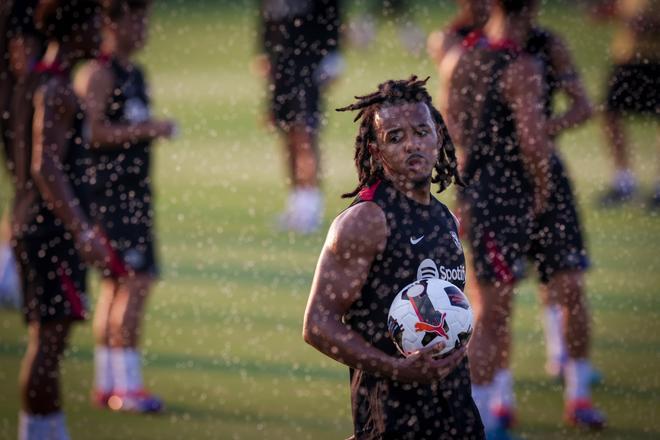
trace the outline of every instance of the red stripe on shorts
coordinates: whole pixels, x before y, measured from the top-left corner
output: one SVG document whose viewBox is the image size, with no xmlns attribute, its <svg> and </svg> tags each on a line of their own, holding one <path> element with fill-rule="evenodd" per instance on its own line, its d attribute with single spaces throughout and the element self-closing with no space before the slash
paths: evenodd
<svg viewBox="0 0 660 440">
<path fill-rule="evenodd" d="M 507 262 L 498 244 L 494 238 L 494 234 L 490 231 L 485 238 L 485 243 L 488 255 L 488 257 L 492 263 L 494 271 L 498 281 L 507 284 L 512 283 L 515 279 L 513 272 Z"/>
<path fill-rule="evenodd" d="M 81 299 L 81 294 L 76 287 L 73 281 L 66 273 L 64 266 L 60 265 L 59 269 L 58 269 L 60 281 L 64 293 L 71 306 L 72 319 L 85 319 L 85 308 Z"/>
</svg>

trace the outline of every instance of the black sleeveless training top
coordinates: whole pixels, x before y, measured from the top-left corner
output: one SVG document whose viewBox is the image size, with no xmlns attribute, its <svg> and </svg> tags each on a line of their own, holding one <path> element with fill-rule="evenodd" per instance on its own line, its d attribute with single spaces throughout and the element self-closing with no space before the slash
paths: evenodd
<svg viewBox="0 0 660 440">
<path fill-rule="evenodd" d="M 15 163 L 15 194 L 12 209 L 12 233 L 14 238 L 22 239 L 51 237 L 64 234 L 66 230 L 62 222 L 52 211 L 41 195 L 32 177 L 31 171 L 32 153 L 32 123 L 34 115 L 34 92 L 46 84 L 48 80 L 55 76 L 69 75 L 69 71 L 63 71 L 57 66 L 38 63 L 27 82 L 25 89 L 21 89 L 19 98 L 12 103 L 12 110 L 16 110 L 17 120 L 12 120 L 12 125 L 21 128 L 15 132 L 20 133 L 21 139 L 12 142 L 13 156 Z M 75 114 L 72 128 L 69 133 L 68 145 L 64 157 L 60 158 L 63 172 L 67 177 L 77 203 L 87 214 L 89 203 L 89 171 L 91 160 L 88 148 L 83 136 L 83 128 L 85 120 L 84 113 L 79 106 Z"/>
<path fill-rule="evenodd" d="M 92 186 L 96 201 L 105 198 L 116 199 L 129 190 L 141 193 L 150 193 L 151 141 L 141 141 L 134 143 L 128 143 L 121 148 L 103 149 L 92 149 L 94 161 Z M 105 113 L 110 122 L 127 124 L 144 122 L 150 118 L 150 102 L 144 76 L 140 68 L 135 65 L 128 69 L 123 66 L 113 58 L 101 59 L 101 62 L 106 62 L 112 71 L 114 82 L 112 95 L 106 106 Z"/>
<path fill-rule="evenodd" d="M 395 189 L 389 182 L 382 180 L 360 192 L 354 203 L 375 202 L 385 213 L 388 229 L 388 238 L 385 250 L 377 256 L 371 267 L 360 297 L 343 317 L 344 322 L 373 346 L 392 356 L 401 356 L 389 336 L 387 323 L 389 308 L 394 298 L 400 290 L 420 277 L 421 272 L 433 267 L 438 277 L 450 281 L 463 291 L 465 284 L 465 261 L 462 247 L 458 237 L 458 227 L 456 219 L 446 206 L 432 196 L 430 205 L 419 204 Z M 352 408 L 356 438 L 436 439 L 445 438 L 482 438 L 482 425 L 472 399 L 468 364 L 465 360 L 440 386 L 404 384 L 374 376 L 359 370 L 350 369 Z"/>
</svg>

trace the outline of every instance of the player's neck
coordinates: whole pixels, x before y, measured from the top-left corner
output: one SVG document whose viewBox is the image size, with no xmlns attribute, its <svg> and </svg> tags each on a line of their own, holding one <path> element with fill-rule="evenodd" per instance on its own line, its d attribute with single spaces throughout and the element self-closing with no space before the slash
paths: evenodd
<svg viewBox="0 0 660 440">
<path fill-rule="evenodd" d="M 529 32 L 529 23 L 519 17 L 511 16 L 507 16 L 500 12 L 495 12 L 484 28 L 484 32 L 490 41 L 502 41 L 507 40 L 512 41 L 520 45 L 524 43 Z"/>
<path fill-rule="evenodd" d="M 74 51 L 70 49 L 66 43 L 50 42 L 41 61 L 46 65 L 56 65 L 63 71 L 68 71 L 77 63 L 78 59 L 75 55 Z"/>
<path fill-rule="evenodd" d="M 397 179 L 389 179 L 389 180 L 394 188 L 403 194 L 408 198 L 413 200 L 418 203 L 424 205 L 429 205 L 431 201 L 430 188 L 430 181 L 416 183 L 409 180 Z"/>
</svg>

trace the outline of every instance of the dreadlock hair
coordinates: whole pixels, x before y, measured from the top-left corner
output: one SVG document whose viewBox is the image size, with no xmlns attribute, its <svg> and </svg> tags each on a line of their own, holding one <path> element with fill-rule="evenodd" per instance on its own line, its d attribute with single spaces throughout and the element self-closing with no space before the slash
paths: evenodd
<svg viewBox="0 0 660 440">
<path fill-rule="evenodd" d="M 371 185 L 380 179 L 384 178 L 382 167 L 377 165 L 369 149 L 369 145 L 378 142 L 374 122 L 376 112 L 383 106 L 394 105 L 406 103 L 424 103 L 428 108 L 441 137 L 441 145 L 439 149 L 437 160 L 434 166 L 435 174 L 431 179 L 431 183 L 437 183 L 439 187 L 438 194 L 446 189 L 452 182 L 460 186 L 466 186 L 458 171 L 455 147 L 449 135 L 444 119 L 432 103 L 432 99 L 425 87 L 428 78 L 421 80 L 413 74 L 408 80 L 389 80 L 378 85 L 378 91 L 364 96 L 356 96 L 357 102 L 348 106 L 336 109 L 340 112 L 357 110 L 359 112 L 352 122 L 360 121 L 360 125 L 355 142 L 355 151 L 354 160 L 358 173 L 359 183 L 353 191 L 343 194 L 342 198 L 351 198 L 356 196 L 362 189 Z"/>
</svg>

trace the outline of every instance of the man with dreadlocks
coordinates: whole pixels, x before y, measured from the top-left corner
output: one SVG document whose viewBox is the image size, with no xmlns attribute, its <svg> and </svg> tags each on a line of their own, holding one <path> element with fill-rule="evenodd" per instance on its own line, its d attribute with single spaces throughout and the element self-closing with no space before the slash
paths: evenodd
<svg viewBox="0 0 660 440">
<path fill-rule="evenodd" d="M 355 439 L 475 439 L 484 437 L 482 422 L 471 396 L 469 370 L 464 346 L 444 358 L 435 358 L 433 352 L 418 353 L 406 358 L 402 357 L 389 337 L 387 323 L 389 306 L 400 289 L 416 280 L 420 266 L 432 265 L 438 274 L 457 274 L 448 280 L 463 290 L 465 282 L 465 259 L 458 237 L 458 221 L 444 204 L 431 195 L 431 183 L 439 184 L 439 193 L 452 183 L 463 184 L 457 170 L 455 151 L 442 117 L 435 107 L 425 87 L 426 81 L 413 76 L 407 80 L 383 82 L 375 93 L 357 98 L 358 102 L 338 111 L 358 110 L 359 129 L 355 145 L 355 162 L 359 178 L 358 186 L 343 197 L 356 197 L 351 206 L 339 215 L 332 224 L 319 259 L 305 315 L 303 334 L 305 341 L 325 354 L 350 368 L 351 394 Z"/>
</svg>

